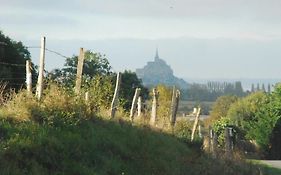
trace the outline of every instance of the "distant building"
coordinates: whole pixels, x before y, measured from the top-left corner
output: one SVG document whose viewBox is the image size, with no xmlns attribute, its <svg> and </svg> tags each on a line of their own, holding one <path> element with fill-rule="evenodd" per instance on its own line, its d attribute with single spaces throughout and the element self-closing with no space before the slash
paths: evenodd
<svg viewBox="0 0 281 175">
<path fill-rule="evenodd" d="M 164 60 L 160 58 L 158 53 L 158 49 L 156 50 L 156 54 L 154 60 L 155 61 L 148 62 L 147 65 L 140 69 L 137 69 L 136 72 L 137 76 L 141 79 L 142 79 L 144 85 L 149 87 L 151 86 L 155 86 L 159 84 L 163 84 L 168 86 L 172 86 L 175 85 L 181 88 L 185 88 L 187 87 L 187 83 L 182 79 L 180 79 L 174 76 L 172 68 L 168 65 L 167 64 Z"/>
</svg>

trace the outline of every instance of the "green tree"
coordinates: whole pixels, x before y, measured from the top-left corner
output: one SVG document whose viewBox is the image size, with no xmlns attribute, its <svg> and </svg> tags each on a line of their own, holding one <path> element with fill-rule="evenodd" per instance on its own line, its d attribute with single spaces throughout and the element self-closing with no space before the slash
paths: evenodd
<svg viewBox="0 0 281 175">
<path fill-rule="evenodd" d="M 239 99 L 236 103 L 232 104 L 227 114 L 227 118 L 228 117 L 233 121 L 238 124 L 239 127 L 244 127 L 243 122 L 246 121 L 246 122 L 249 121 L 255 120 L 255 116 L 258 111 L 259 111 L 261 107 L 266 104 L 267 100 L 267 98 L 266 94 L 260 91 L 251 94 L 246 97 Z"/>
<path fill-rule="evenodd" d="M 141 80 L 137 77 L 136 73 L 131 71 L 125 70 L 122 74 L 120 92 L 121 104 L 123 108 L 127 111 L 131 110 L 130 109 L 133 98 L 135 91 L 136 88 L 141 88 L 141 92 L 140 96 L 142 96 L 143 100 L 147 99 L 148 97 L 148 89 L 144 87 Z"/>
<path fill-rule="evenodd" d="M 268 158 L 276 158 L 276 155 L 281 154 L 280 147 L 275 145 L 281 145 L 280 133 L 281 119 L 281 84 L 276 86 L 274 91 L 270 94 L 260 91 L 253 93 L 246 97 L 237 101 L 236 103 L 232 104 L 227 113 L 227 117 L 230 121 L 230 123 L 238 127 L 240 131 L 240 135 L 244 138 L 249 141 L 255 141 L 259 147 L 262 152 L 271 156 Z"/>
<path fill-rule="evenodd" d="M 254 138 L 258 144 L 264 151 L 270 149 L 270 137 L 272 134 L 274 128 L 277 124 L 277 122 L 281 117 L 281 84 L 277 84 L 273 92 L 269 95 L 268 99 L 268 103 L 267 103 L 261 107 L 259 112 L 256 113 L 256 119 L 252 121 L 251 126 L 251 130 L 247 133 L 249 138 Z"/>
<path fill-rule="evenodd" d="M 83 81 L 82 86 L 85 88 L 90 90 L 92 95 L 97 99 L 96 103 L 97 108 L 103 106 L 108 107 L 109 103 L 111 102 L 114 91 L 114 87 L 116 82 L 116 75 L 111 70 L 110 64 L 105 55 L 99 53 L 95 53 L 90 51 L 85 51 L 85 58 L 83 68 Z M 148 95 L 148 90 L 142 85 L 142 81 L 137 77 L 136 73 L 127 70 L 122 73 L 120 92 L 120 105 L 127 111 L 130 109 L 135 90 L 135 88 L 142 88 L 141 95 L 143 99 L 147 99 Z M 77 69 L 78 57 L 74 55 L 73 57 L 66 59 L 66 63 L 62 69 L 58 69 L 52 70 L 49 74 L 49 78 L 64 85 L 68 87 L 73 87 L 75 82 Z M 97 87 L 99 86 L 107 86 L 105 87 Z"/>
<path fill-rule="evenodd" d="M 251 86 L 251 93 L 255 92 L 255 88 L 253 83 Z"/>
<path fill-rule="evenodd" d="M 234 95 L 236 95 L 240 97 L 241 97 L 245 94 L 244 93 L 242 86 L 242 83 L 240 81 L 236 81 L 238 82 L 235 82 L 235 86 Z"/>
<path fill-rule="evenodd" d="M 13 88 L 18 89 L 22 87 L 25 83 L 25 66 L 26 60 L 30 60 L 30 54 L 28 50 L 23 44 L 22 42 L 15 41 L 10 38 L 6 36 L 0 31 L 0 82 L 7 82 L 7 88 Z M 35 75 L 35 70 L 33 67 L 33 75 Z"/>
<path fill-rule="evenodd" d="M 230 109 L 231 105 L 237 101 L 238 99 L 238 97 L 236 96 L 222 96 L 217 99 L 212 108 L 212 110 L 210 114 L 210 118 L 207 121 L 208 124 L 211 124 L 220 119 L 223 118 L 227 117 L 228 110 Z"/>
<path fill-rule="evenodd" d="M 262 107 L 267 104 L 267 96 L 264 92 L 259 91 L 249 95 L 246 97 L 240 99 L 236 102 L 231 105 L 227 113 L 227 117 L 230 119 L 231 123 L 238 127 L 242 133 L 240 133 L 244 138 L 244 135 L 247 139 L 251 140 L 256 139 L 251 137 L 250 138 L 249 131 L 250 133 L 253 126 L 253 122 L 255 122 L 258 120 L 257 115 Z"/>
<path fill-rule="evenodd" d="M 83 68 L 83 81 L 84 81 L 83 85 L 89 85 L 90 79 L 97 75 L 109 75 L 112 73 L 110 64 L 105 55 L 99 53 L 95 53 L 88 50 L 88 51 L 85 52 L 85 56 Z M 49 75 L 50 79 L 54 80 L 60 83 L 62 83 L 68 86 L 72 86 L 74 85 L 77 69 L 78 60 L 78 56 L 74 55 L 73 57 L 69 58 L 67 58 L 63 68 L 61 69 L 56 69 L 50 72 Z"/>
<path fill-rule="evenodd" d="M 268 84 L 267 91 L 269 93 L 271 93 L 271 84 Z"/>
</svg>

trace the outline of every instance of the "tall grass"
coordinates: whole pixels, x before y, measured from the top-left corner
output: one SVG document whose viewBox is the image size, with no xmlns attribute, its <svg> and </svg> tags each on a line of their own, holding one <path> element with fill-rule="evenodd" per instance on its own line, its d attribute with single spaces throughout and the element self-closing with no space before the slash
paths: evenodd
<svg viewBox="0 0 281 175">
<path fill-rule="evenodd" d="M 1 82 L 0 83 L 0 106 L 4 104 L 5 100 L 5 92 L 4 94 L 6 86 L 8 84 Z"/>
<path fill-rule="evenodd" d="M 248 175 L 257 173 L 257 168 L 239 160 L 211 159 L 201 151 L 200 142 L 191 145 L 185 138 L 189 136 L 189 123 L 178 123 L 173 132 L 162 131 L 149 127 L 145 124 L 132 124 L 127 122 L 127 118 L 122 117 L 123 112 L 118 114 L 116 121 L 107 119 L 105 110 L 92 110 L 85 102 L 83 98 L 78 97 L 68 90 L 55 84 L 49 84 L 46 90 L 44 96 L 40 102 L 32 95 L 28 95 L 27 91 L 22 91 L 16 94 L 11 94 L 11 100 L 7 101 L 0 109 L 0 174 L 36 174 L 40 175 L 51 174 L 124 174 L 171 174 L 175 175 L 188 174 L 231 174 L 229 175 L 246 174 Z"/>
</svg>

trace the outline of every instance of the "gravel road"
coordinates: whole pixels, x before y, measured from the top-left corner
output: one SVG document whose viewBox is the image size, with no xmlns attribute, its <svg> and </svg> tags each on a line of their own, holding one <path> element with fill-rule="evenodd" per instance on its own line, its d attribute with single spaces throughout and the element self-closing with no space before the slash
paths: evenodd
<svg viewBox="0 0 281 175">
<path fill-rule="evenodd" d="M 281 160 L 261 160 L 261 162 L 270 166 L 281 169 Z"/>
</svg>

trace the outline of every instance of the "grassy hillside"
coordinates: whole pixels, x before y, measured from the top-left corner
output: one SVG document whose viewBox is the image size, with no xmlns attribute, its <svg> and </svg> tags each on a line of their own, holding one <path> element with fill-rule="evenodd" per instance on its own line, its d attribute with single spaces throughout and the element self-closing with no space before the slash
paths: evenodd
<svg viewBox="0 0 281 175">
<path fill-rule="evenodd" d="M 123 174 L 181 174 L 188 169 L 185 162 L 191 161 L 195 156 L 189 148 L 172 137 L 167 135 L 151 131 L 151 129 L 134 127 L 124 123 L 121 125 L 115 122 L 106 121 L 98 119 L 85 121 L 75 126 L 65 126 L 58 128 L 39 125 L 33 122 L 21 123 L 14 123 L 6 121 L 1 121 L 1 139 L 0 164 L 1 174 L 21 174 L 25 173 L 30 174 Z"/>
<path fill-rule="evenodd" d="M 237 162 L 225 162 L 222 160 L 212 160 L 200 152 L 197 145 L 188 145 L 169 135 L 152 130 L 146 127 L 138 127 L 123 123 L 108 121 L 96 118 L 91 120 L 83 121 L 77 125 L 72 125 L 60 127 L 53 127 L 41 125 L 31 122 L 15 123 L 11 121 L 3 120 L 1 122 L 0 172 L 0 174 L 67 174 L 140 174 L 210 174 L 215 174 L 223 172 L 226 174 L 237 174 L 238 169 L 241 174 L 255 174 L 255 167 L 249 167 Z"/>
</svg>

